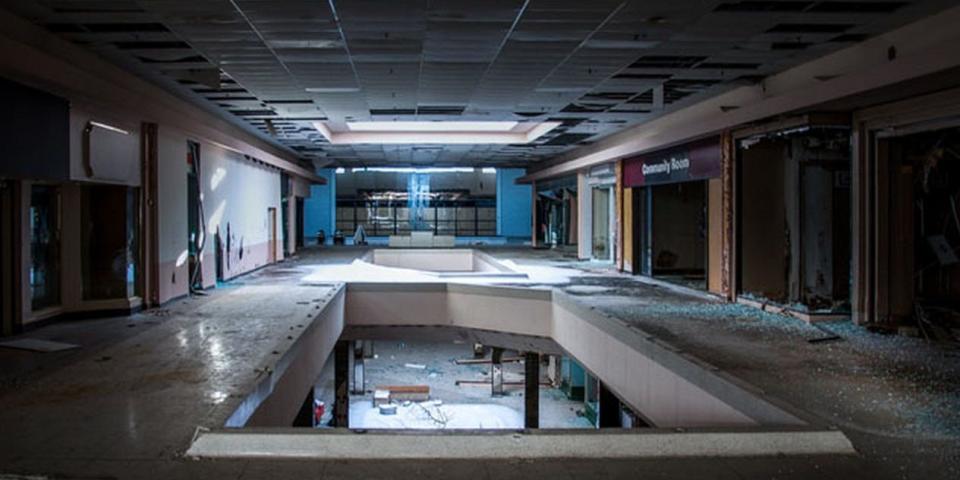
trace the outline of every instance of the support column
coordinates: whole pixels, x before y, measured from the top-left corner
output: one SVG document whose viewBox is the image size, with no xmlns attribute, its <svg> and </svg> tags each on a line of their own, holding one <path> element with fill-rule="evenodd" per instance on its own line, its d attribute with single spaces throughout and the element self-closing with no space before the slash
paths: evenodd
<svg viewBox="0 0 960 480">
<path fill-rule="evenodd" d="M 492 351 L 491 368 L 491 385 L 492 387 L 491 396 L 502 396 L 504 392 L 503 387 L 503 373 L 501 360 L 502 360 L 503 349 L 498 347 L 493 347 Z"/>
<path fill-rule="evenodd" d="M 351 393 L 361 395 L 364 393 L 365 389 L 364 362 L 364 342 L 359 340 L 358 340 L 353 343 L 353 379 Z"/>
<path fill-rule="evenodd" d="M 336 343 L 334 351 L 334 375 L 335 397 L 333 416 L 334 426 L 340 428 L 349 428 L 349 361 L 351 346 L 349 341 L 340 340 Z"/>
<path fill-rule="evenodd" d="M 612 249 L 614 261 L 618 271 L 624 271 L 624 224 L 625 226 L 624 211 L 623 164 L 622 160 L 615 161 L 615 174 L 614 197 L 615 212 L 613 218 L 615 234 L 613 241 L 614 245 Z"/>
<path fill-rule="evenodd" d="M 737 283 L 737 263 L 736 252 L 738 239 L 736 237 L 736 190 L 737 186 L 735 181 L 736 169 L 736 143 L 730 132 L 725 132 L 721 137 L 721 216 L 722 220 L 721 233 L 721 269 L 720 288 L 726 298 L 731 301 L 735 301 L 739 287 Z"/>
<path fill-rule="evenodd" d="M 620 401 L 606 386 L 602 381 L 598 381 L 599 387 L 599 411 L 598 428 L 620 428 L 622 425 L 620 415 Z"/>
<path fill-rule="evenodd" d="M 315 426 L 314 419 L 314 404 L 315 400 L 314 393 L 314 389 L 312 386 L 308 391 L 305 399 L 293 422 L 293 427 L 309 427 L 311 428 Z"/>
<path fill-rule="evenodd" d="M 561 361 L 559 356 L 555 355 L 548 355 L 547 375 L 547 379 L 551 385 L 555 388 L 559 387 L 562 381 L 561 366 Z"/>
<path fill-rule="evenodd" d="M 22 304 L 24 288 L 21 273 L 23 249 L 21 244 L 22 238 L 21 231 L 25 210 L 21 202 L 21 182 L 16 180 L 0 180 L 0 336 L 6 336 L 18 333 L 22 330 L 23 318 L 23 311 Z"/>
<path fill-rule="evenodd" d="M 363 359 L 370 359 L 374 358 L 375 353 L 374 352 L 374 344 L 373 340 L 364 340 L 363 343 Z"/>
<path fill-rule="evenodd" d="M 141 171 L 141 199 L 140 206 L 141 212 L 140 241 L 142 268 L 138 279 L 143 293 L 144 308 L 160 305 L 159 287 L 160 283 L 159 263 L 160 265 L 159 226 L 158 160 L 158 125 L 154 123 L 143 123 L 141 127 L 141 142 L 142 148 Z"/>
<path fill-rule="evenodd" d="M 531 211 L 532 231 L 531 245 L 534 249 L 539 246 L 538 243 L 539 225 L 540 221 L 539 216 L 539 207 L 538 203 L 536 181 L 531 182 Z"/>
<path fill-rule="evenodd" d="M 536 352 L 527 352 L 525 355 L 525 381 L 524 404 L 524 427 L 527 429 L 534 429 L 539 428 L 539 397 L 540 355 Z"/>
<path fill-rule="evenodd" d="M 591 258 L 592 244 L 592 190 L 587 181 L 586 173 L 578 171 L 577 179 L 578 241 L 578 259 L 583 260 L 587 260 Z"/>
</svg>

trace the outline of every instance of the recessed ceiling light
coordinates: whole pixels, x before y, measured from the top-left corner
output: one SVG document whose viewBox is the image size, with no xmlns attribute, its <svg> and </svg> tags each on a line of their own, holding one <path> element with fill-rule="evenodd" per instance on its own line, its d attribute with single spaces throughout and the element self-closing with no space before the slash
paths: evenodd
<svg viewBox="0 0 960 480">
<path fill-rule="evenodd" d="M 483 132 L 509 132 L 518 125 L 518 121 L 397 121 L 393 122 L 387 121 L 363 121 L 361 122 L 347 122 L 348 129 L 352 131 L 365 132 Z"/>
</svg>

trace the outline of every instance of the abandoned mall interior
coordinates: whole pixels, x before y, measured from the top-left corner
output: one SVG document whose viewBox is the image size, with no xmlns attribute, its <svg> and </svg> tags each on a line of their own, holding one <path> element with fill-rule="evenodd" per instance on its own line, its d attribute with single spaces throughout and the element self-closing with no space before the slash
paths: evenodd
<svg viewBox="0 0 960 480">
<path fill-rule="evenodd" d="M 1 0 L 0 10 L 0 164 L 0 480 L 85 479 L 668 479 L 958 479 L 960 468 L 960 2 L 940 0 Z"/>
</svg>

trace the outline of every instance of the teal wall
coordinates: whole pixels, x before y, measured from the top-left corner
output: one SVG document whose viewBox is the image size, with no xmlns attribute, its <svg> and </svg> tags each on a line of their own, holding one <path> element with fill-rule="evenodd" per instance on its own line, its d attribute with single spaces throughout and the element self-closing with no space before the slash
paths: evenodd
<svg viewBox="0 0 960 480">
<path fill-rule="evenodd" d="M 311 185 L 311 197 L 304 200 L 304 232 L 306 243 L 310 244 L 316 242 L 316 235 L 319 230 L 324 230 L 328 244 L 332 242 L 332 238 L 335 227 L 336 197 L 336 178 L 335 169 L 319 169 L 317 174 L 327 180 L 327 185 Z"/>
<path fill-rule="evenodd" d="M 531 237 L 532 227 L 532 193 L 530 185 L 519 185 L 514 183 L 516 179 L 526 174 L 525 169 L 513 168 L 515 169 L 497 169 L 497 235 L 505 237 Z"/>
</svg>

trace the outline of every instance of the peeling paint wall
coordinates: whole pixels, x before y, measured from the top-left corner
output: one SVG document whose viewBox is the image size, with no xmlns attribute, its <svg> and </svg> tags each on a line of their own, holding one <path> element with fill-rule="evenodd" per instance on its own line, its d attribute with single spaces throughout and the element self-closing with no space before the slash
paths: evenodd
<svg viewBox="0 0 960 480">
<path fill-rule="evenodd" d="M 270 262 L 270 227 L 268 209 L 273 207 L 277 212 L 277 242 L 273 245 L 278 260 L 283 258 L 283 247 L 281 243 L 280 203 L 281 199 L 279 170 L 249 160 L 238 154 L 210 145 L 202 145 L 201 150 L 205 217 L 207 240 L 204 251 L 204 286 L 214 284 L 215 246 L 214 236 L 218 229 L 222 238 L 224 279 L 228 279 L 266 265 Z M 296 218 L 291 212 L 290 223 Z"/>
<path fill-rule="evenodd" d="M 258 164 L 238 154 L 201 141 L 200 152 L 206 242 L 203 253 L 203 286 L 212 286 L 215 282 L 215 235 L 219 226 L 224 255 L 224 275 L 226 279 L 266 265 L 269 260 L 269 228 L 267 214 L 267 208 L 280 209 L 280 183 L 278 170 Z M 188 293 L 187 174 L 187 135 L 172 128 L 161 126 L 159 130 L 158 153 L 158 184 L 160 297 L 161 303 Z M 282 258 L 282 245 L 277 241 L 277 259 Z M 227 253 L 228 238 L 230 247 Z"/>
</svg>

